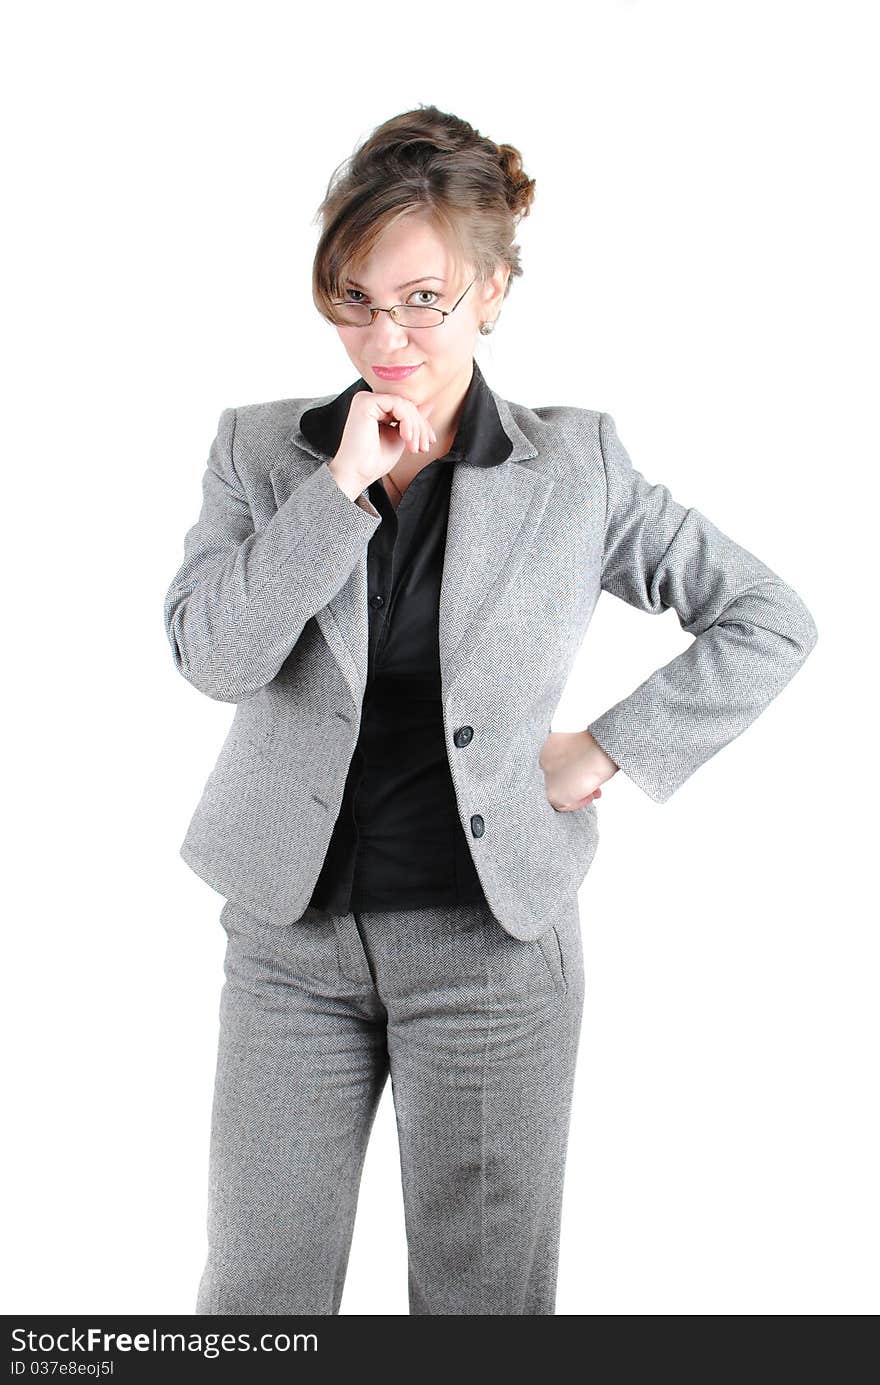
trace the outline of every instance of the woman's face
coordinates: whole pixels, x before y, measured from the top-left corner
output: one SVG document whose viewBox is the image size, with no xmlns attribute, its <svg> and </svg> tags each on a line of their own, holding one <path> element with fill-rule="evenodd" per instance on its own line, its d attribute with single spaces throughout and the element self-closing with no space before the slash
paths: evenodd
<svg viewBox="0 0 880 1385">
<path fill-rule="evenodd" d="M 425 403 L 446 391 L 454 392 L 457 381 L 469 381 L 476 337 L 481 323 L 497 317 L 509 270 L 503 265 L 486 284 L 473 283 L 456 309 L 438 327 L 415 329 L 397 325 L 388 313 L 379 313 L 371 326 L 336 326 L 337 332 L 352 363 L 374 392 L 399 394 L 418 404 Z M 427 215 L 414 213 L 398 222 L 385 233 L 367 260 L 359 264 L 354 278 L 343 279 L 341 298 L 387 308 L 400 303 L 437 307 L 449 311 L 474 277 L 472 272 L 454 277 L 452 260 L 444 240 Z M 415 373 L 395 381 L 377 375 L 374 366 L 419 366 Z"/>
</svg>

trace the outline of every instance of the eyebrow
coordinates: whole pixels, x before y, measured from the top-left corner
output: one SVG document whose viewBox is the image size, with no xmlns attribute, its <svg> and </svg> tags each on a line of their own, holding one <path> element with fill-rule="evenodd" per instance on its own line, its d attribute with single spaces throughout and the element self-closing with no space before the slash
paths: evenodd
<svg viewBox="0 0 880 1385">
<path fill-rule="evenodd" d="M 429 279 L 432 279 L 442 283 L 447 282 L 439 276 L 424 275 L 398 286 L 393 292 L 400 292 L 406 288 Z M 346 282 L 358 289 L 367 292 L 364 286 L 351 278 L 347 278 Z"/>
</svg>

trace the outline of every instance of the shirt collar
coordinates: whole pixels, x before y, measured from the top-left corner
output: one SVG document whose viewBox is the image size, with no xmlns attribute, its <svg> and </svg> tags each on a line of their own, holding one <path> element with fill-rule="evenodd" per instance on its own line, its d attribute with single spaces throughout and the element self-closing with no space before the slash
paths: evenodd
<svg viewBox="0 0 880 1385">
<path fill-rule="evenodd" d="M 456 432 L 449 455 L 451 459 L 482 466 L 496 465 L 507 460 L 514 448 L 514 442 L 502 426 L 495 401 L 476 360 L 474 358 L 472 376 L 464 399 Z M 310 408 L 301 415 L 299 426 L 306 438 L 321 452 L 332 457 L 338 451 L 353 396 L 362 390 L 370 390 L 371 386 L 360 376 L 355 382 L 327 403 Z"/>
</svg>

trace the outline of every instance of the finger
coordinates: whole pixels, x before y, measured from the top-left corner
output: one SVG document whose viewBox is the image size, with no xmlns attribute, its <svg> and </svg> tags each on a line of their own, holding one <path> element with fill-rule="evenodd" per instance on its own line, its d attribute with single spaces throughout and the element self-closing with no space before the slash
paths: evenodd
<svg viewBox="0 0 880 1385">
<path fill-rule="evenodd" d="M 400 428 L 401 434 L 405 440 L 408 448 L 412 452 L 416 452 L 420 449 L 421 440 L 419 430 L 410 417 L 401 422 Z"/>
<path fill-rule="evenodd" d="M 430 451 L 430 446 L 437 441 L 436 433 L 425 416 L 425 411 L 414 405 L 413 410 L 413 436 L 417 438 L 417 450 Z M 428 409 L 434 406 L 429 404 Z"/>
<path fill-rule="evenodd" d="M 409 449 L 413 453 L 418 453 L 424 449 L 425 436 L 418 418 L 414 418 L 410 415 L 400 422 L 400 431 L 406 442 Z"/>
<path fill-rule="evenodd" d="M 366 402 L 366 408 L 383 422 L 398 426 L 411 415 L 411 402 L 399 396 L 369 392 Z M 361 397 L 367 396 L 367 392 L 362 392 Z"/>
<path fill-rule="evenodd" d="M 435 407 L 434 400 L 421 406 L 403 396 L 369 391 L 365 391 L 361 393 L 368 407 L 377 408 L 382 413 L 394 419 L 399 421 L 409 413 L 418 418 L 420 422 L 428 420 Z"/>
<path fill-rule="evenodd" d="M 403 418 L 401 424 L 401 433 L 406 437 L 409 449 L 412 453 L 418 453 L 426 450 L 425 445 L 427 438 L 427 427 L 418 408 L 412 401 L 401 399 L 400 403 L 403 407 Z"/>
<path fill-rule="evenodd" d="M 411 450 L 416 453 L 430 451 L 431 444 L 434 439 L 433 430 L 423 418 L 418 408 L 414 407 L 411 415 L 407 422 L 407 435 L 410 440 Z"/>
<path fill-rule="evenodd" d="M 437 442 L 436 433 L 426 419 L 426 415 L 433 410 L 433 402 L 422 409 L 412 401 L 398 395 L 371 393 L 367 406 L 381 424 L 396 428 L 411 452 L 429 451 L 431 444 Z"/>
</svg>

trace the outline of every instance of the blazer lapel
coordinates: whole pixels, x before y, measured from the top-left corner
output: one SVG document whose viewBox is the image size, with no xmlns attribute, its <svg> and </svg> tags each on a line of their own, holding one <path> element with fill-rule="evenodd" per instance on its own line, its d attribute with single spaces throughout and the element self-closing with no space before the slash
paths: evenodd
<svg viewBox="0 0 880 1385">
<path fill-rule="evenodd" d="M 484 467 L 462 462 L 456 464 L 450 489 L 449 514 L 439 609 L 439 652 L 443 701 L 475 649 L 498 601 L 518 572 L 539 525 L 553 485 L 553 477 L 524 464 L 538 456 L 538 451 L 518 426 L 506 401 L 492 391 L 502 427 L 513 444 L 509 458 L 497 465 Z M 355 705 L 360 708 L 366 685 L 368 661 L 368 572 L 366 551 L 337 595 L 314 616 L 347 683 Z M 280 508 L 299 482 L 330 457 L 319 451 L 299 428 L 299 419 L 308 408 L 334 397 L 299 402 L 289 439 L 290 453 L 274 464 L 269 476 L 276 504 Z"/>
<path fill-rule="evenodd" d="M 455 467 L 450 494 L 449 515 L 439 609 L 439 652 L 444 700 L 475 650 L 498 601 L 518 573 L 542 517 L 553 483 L 552 478 L 511 458 L 496 466 L 483 468 L 462 463 Z M 530 455 L 538 454 L 529 443 Z"/>
</svg>

